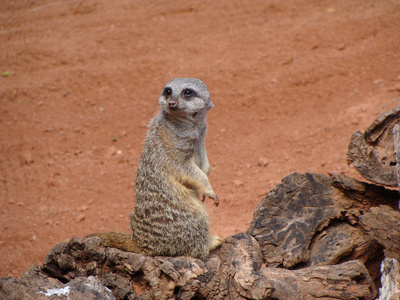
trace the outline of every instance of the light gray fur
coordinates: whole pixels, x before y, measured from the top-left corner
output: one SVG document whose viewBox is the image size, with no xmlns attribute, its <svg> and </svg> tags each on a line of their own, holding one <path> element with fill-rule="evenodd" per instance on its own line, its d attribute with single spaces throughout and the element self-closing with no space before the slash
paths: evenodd
<svg viewBox="0 0 400 300">
<path fill-rule="evenodd" d="M 133 231 L 133 240 L 143 249 L 144 253 L 152 255 L 175 256 L 183 255 L 205 259 L 208 255 L 211 241 L 209 229 L 209 219 L 207 211 L 200 198 L 209 197 L 218 205 L 218 199 L 208 180 L 210 168 L 204 143 L 206 131 L 206 112 L 213 107 L 208 90 L 205 84 L 198 79 L 188 78 L 176 78 L 167 83 L 160 95 L 159 102 L 161 108 L 159 114 L 151 120 L 144 147 L 139 163 L 135 183 L 136 206 L 131 213 L 131 227 Z M 194 91 L 196 95 L 188 97 L 182 93 L 187 90 Z"/>
</svg>

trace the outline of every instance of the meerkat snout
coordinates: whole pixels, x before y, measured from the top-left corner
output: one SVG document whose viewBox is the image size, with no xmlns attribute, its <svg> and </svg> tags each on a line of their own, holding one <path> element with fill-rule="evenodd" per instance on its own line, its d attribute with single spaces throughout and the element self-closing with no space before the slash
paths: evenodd
<svg viewBox="0 0 400 300">
<path fill-rule="evenodd" d="M 178 104 L 178 102 L 174 100 L 169 100 L 168 103 L 168 107 L 172 109 L 173 109 L 177 108 Z"/>
</svg>

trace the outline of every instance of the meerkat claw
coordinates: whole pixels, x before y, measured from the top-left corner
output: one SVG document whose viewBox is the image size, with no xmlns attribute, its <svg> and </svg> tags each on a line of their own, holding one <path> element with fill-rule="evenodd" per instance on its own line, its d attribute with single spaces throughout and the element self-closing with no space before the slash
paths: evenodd
<svg viewBox="0 0 400 300">
<path fill-rule="evenodd" d="M 214 204 L 217 208 L 218 207 L 220 202 L 218 196 L 214 193 L 209 193 L 211 194 L 207 194 L 207 197 L 214 200 Z"/>
<path fill-rule="evenodd" d="M 215 195 L 215 199 L 212 200 L 214 200 L 214 204 L 217 208 L 218 207 L 220 202 L 218 197 L 216 196 L 218 195 Z"/>
</svg>

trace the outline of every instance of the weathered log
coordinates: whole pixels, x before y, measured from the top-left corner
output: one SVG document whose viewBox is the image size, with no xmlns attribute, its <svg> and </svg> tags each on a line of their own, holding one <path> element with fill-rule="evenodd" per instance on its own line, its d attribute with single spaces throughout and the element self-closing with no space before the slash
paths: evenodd
<svg viewBox="0 0 400 300">
<path fill-rule="evenodd" d="M 195 297 L 199 299 L 269 299 L 273 289 L 273 282 L 261 275 L 262 255 L 258 243 L 249 235 L 243 233 L 225 239 L 223 245 L 205 262 L 197 259 L 184 257 L 150 257 L 139 254 L 124 252 L 117 249 L 101 247 L 99 238 L 73 238 L 67 243 L 61 243 L 55 246 L 47 256 L 41 268 L 31 269 L 25 277 L 35 272 L 41 275 L 33 278 L 26 285 L 24 280 L 6 278 L 0 279 L 0 298 L 10 292 L 5 287 L 13 284 L 14 290 L 20 290 L 20 295 L 31 294 L 38 294 L 45 288 L 64 289 L 78 279 L 94 276 L 102 283 L 103 287 L 111 289 L 116 299 L 191 299 Z M 36 278 L 41 279 L 36 283 Z"/>
<path fill-rule="evenodd" d="M 273 282 L 261 275 L 260 270 L 263 262 L 262 253 L 259 245 L 253 237 L 244 233 L 241 233 L 225 239 L 220 249 L 215 252 L 221 262 L 220 273 L 218 280 L 218 285 L 221 285 L 221 282 L 225 282 L 227 287 L 234 287 L 235 293 L 238 293 L 238 299 L 244 298 L 245 299 L 269 299 L 273 289 Z"/>
<path fill-rule="evenodd" d="M 326 266 L 312 267 L 296 270 L 290 270 L 279 268 L 263 268 L 262 273 L 266 277 L 274 280 L 275 288 L 272 296 L 277 299 L 342 299 L 374 299 L 377 293 L 377 291 L 364 265 L 359 261 L 350 261 L 345 263 L 331 266 Z"/>
<path fill-rule="evenodd" d="M 393 128 L 393 144 L 395 155 L 396 162 L 397 176 L 399 190 L 400 188 L 400 125 L 396 124 Z"/>
<path fill-rule="evenodd" d="M 47 299 L 77 300 L 81 299 L 90 300 L 100 299 L 109 300 L 117 299 L 113 295 L 110 289 L 106 288 L 95 276 L 79 277 L 65 284 L 60 281 L 50 277 L 46 274 L 38 267 L 32 267 L 29 271 L 25 272 L 22 278 L 18 279 L 7 277 L 0 279 L 0 298 L 13 300 L 22 299 L 30 300 L 33 299 L 39 299 L 43 300 Z"/>
<path fill-rule="evenodd" d="M 254 212 L 254 216 L 247 233 L 253 236 L 260 244 L 264 259 L 268 266 L 294 268 L 333 264 L 354 259 L 358 259 L 368 265 L 377 259 L 383 260 L 383 248 L 386 255 L 395 258 L 400 258 L 400 233 L 398 229 L 400 214 L 397 209 L 398 191 L 386 189 L 384 187 L 357 181 L 342 174 L 335 174 L 330 177 L 323 175 L 294 173 L 284 178 L 282 182 L 263 199 Z M 380 276 L 379 271 L 374 269 L 372 264 L 370 270 L 374 280 Z M 388 243 L 387 238 L 394 239 Z"/>
<path fill-rule="evenodd" d="M 379 242 L 384 248 L 386 258 L 392 258 L 400 260 L 400 232 L 399 228 L 400 224 L 400 212 L 386 205 L 380 205 L 382 206 L 370 208 L 370 211 L 366 212 L 362 215 L 359 216 L 360 224 L 364 229 L 370 237 Z"/>
<path fill-rule="evenodd" d="M 41 267 L 35 267 L 25 273 L 21 279 L 5 278 L 0 279 L 0 298 L 13 299 L 49 299 L 48 296 L 59 299 L 93 299 L 92 295 L 105 299 L 255 299 L 320 299 L 321 295 L 328 299 L 371 299 L 375 296 L 374 286 L 368 273 L 362 263 L 357 261 L 331 266 L 305 268 L 300 270 L 288 270 L 262 267 L 262 253 L 259 245 L 254 238 L 243 233 L 225 239 L 220 249 L 216 250 L 207 261 L 184 257 L 150 257 L 138 254 L 125 252 L 117 249 L 101 247 L 99 238 L 73 238 L 67 243 L 59 244 L 51 250 Z M 351 293 L 344 293 L 346 287 Z"/>
<path fill-rule="evenodd" d="M 398 185 L 398 179 L 397 175 L 396 162 L 393 145 L 393 126 L 400 123 L 400 105 L 394 109 L 379 116 L 364 132 L 358 131 L 352 135 L 347 154 L 348 160 L 364 178 L 375 183 L 393 187 Z"/>
</svg>

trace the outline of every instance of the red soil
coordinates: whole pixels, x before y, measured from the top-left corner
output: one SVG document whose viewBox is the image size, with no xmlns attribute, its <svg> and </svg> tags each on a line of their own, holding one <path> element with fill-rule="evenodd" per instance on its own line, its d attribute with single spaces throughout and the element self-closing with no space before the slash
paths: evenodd
<svg viewBox="0 0 400 300">
<path fill-rule="evenodd" d="M 134 204 L 134 176 L 149 119 L 158 112 L 157 98 L 165 83 L 175 77 L 198 77 L 208 85 L 215 107 L 208 115 L 209 130 L 206 143 L 212 168 L 210 181 L 221 201 L 221 206 L 215 209 L 208 200 L 213 233 L 224 237 L 247 230 L 253 211 L 264 195 L 291 172 L 343 173 L 360 178 L 345 160 L 350 135 L 357 130 L 363 130 L 380 114 L 400 104 L 400 2 L 387 0 L 323 1 L 302 0 L 262 1 L 223 0 L 219 1 L 143 1 L 139 0 L 35 1 L 0 1 L 0 71 L 4 72 L 0 84 L 0 276 L 19 276 L 33 264 L 39 264 L 54 244 L 72 237 L 110 230 L 129 232 L 128 215 Z"/>
</svg>

